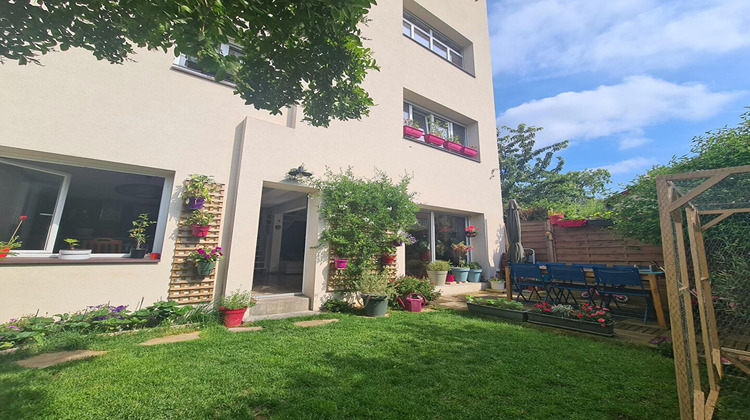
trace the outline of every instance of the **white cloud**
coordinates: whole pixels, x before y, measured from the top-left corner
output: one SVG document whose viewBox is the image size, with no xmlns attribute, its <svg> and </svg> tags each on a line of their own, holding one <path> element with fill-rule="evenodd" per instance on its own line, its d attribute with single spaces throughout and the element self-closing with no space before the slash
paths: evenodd
<svg viewBox="0 0 750 420">
<path fill-rule="evenodd" d="M 621 84 L 600 86 L 595 89 L 576 92 L 564 92 L 555 96 L 527 102 L 507 110 L 498 117 L 498 124 L 514 127 L 521 123 L 545 128 L 536 137 L 538 148 L 562 140 L 584 140 L 613 135 L 618 135 L 625 139 L 643 137 L 643 128 L 673 120 L 700 121 L 716 115 L 729 103 L 745 93 L 741 92 L 711 92 L 703 84 L 675 84 L 648 76 L 633 76 L 625 79 Z M 621 142 L 620 148 L 636 147 L 639 140 Z"/>
<path fill-rule="evenodd" d="M 675 68 L 700 59 L 707 54 L 721 54 L 750 46 L 750 1 L 742 0 L 690 1 L 624 0 L 607 1 L 577 0 L 504 0 L 491 3 L 489 17 L 494 73 L 536 75 L 567 74 L 588 71 L 609 71 L 617 74 L 638 73 L 654 69 Z"/>
<path fill-rule="evenodd" d="M 619 150 L 625 150 L 635 148 L 651 142 L 652 140 L 648 138 L 640 136 L 631 136 L 627 135 L 619 139 Z"/>
<path fill-rule="evenodd" d="M 638 157 L 634 157 L 609 165 L 602 166 L 596 169 L 608 169 L 612 175 L 631 173 L 634 173 L 652 166 L 656 164 L 657 160 L 652 158 Z"/>
</svg>

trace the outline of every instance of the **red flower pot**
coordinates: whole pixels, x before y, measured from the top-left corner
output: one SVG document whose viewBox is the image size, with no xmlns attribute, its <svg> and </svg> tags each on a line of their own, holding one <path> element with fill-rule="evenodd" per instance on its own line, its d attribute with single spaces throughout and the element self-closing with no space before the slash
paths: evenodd
<svg viewBox="0 0 750 420">
<path fill-rule="evenodd" d="M 452 151 L 460 153 L 464 146 L 458 143 L 447 141 L 443 144 L 444 148 Z"/>
<path fill-rule="evenodd" d="M 403 125 L 403 133 L 405 137 L 417 139 L 421 137 L 423 133 L 423 131 L 417 128 L 412 127 L 407 125 Z"/>
<path fill-rule="evenodd" d="M 564 217 L 564 214 L 557 214 L 553 215 L 549 215 L 548 217 L 552 225 L 557 225 L 560 220 Z"/>
<path fill-rule="evenodd" d="M 210 225 L 208 226 L 192 225 L 192 232 L 193 236 L 200 237 L 207 237 L 210 229 Z"/>
<path fill-rule="evenodd" d="M 222 306 L 218 308 L 222 315 L 223 323 L 225 327 L 230 328 L 241 326 L 244 314 L 248 307 L 237 309 L 228 309 Z"/>
<path fill-rule="evenodd" d="M 424 137 L 425 142 L 438 146 L 440 146 L 447 142 L 442 138 L 441 137 L 430 134 L 425 134 Z"/>
<path fill-rule="evenodd" d="M 383 264 L 386 265 L 392 265 L 395 263 L 396 257 L 396 256 L 385 254 L 387 255 L 382 255 L 381 259 Z"/>
<path fill-rule="evenodd" d="M 451 274 L 447 274 L 446 279 L 446 283 L 453 283 L 454 281 L 455 275 Z"/>
<path fill-rule="evenodd" d="M 4 258 L 7 257 L 10 251 L 10 248 L 8 247 L 3 247 L 5 248 L 0 248 L 0 258 Z"/>
<path fill-rule="evenodd" d="M 476 157 L 478 153 L 478 150 L 468 147 L 464 147 L 461 152 L 465 155 L 469 157 Z"/>
<path fill-rule="evenodd" d="M 581 227 L 585 225 L 586 225 L 587 221 L 586 219 L 582 219 L 578 220 L 559 220 L 557 223 L 558 226 L 563 227 Z"/>
<path fill-rule="evenodd" d="M 340 269 L 345 269 L 347 266 L 348 260 L 346 259 L 334 259 L 334 264 L 335 268 Z"/>
</svg>

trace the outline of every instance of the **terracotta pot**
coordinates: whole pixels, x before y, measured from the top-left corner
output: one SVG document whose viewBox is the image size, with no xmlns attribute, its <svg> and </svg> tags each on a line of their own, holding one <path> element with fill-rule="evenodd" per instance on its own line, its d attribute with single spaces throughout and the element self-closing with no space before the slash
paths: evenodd
<svg viewBox="0 0 750 420">
<path fill-rule="evenodd" d="M 389 255 L 385 254 L 386 255 L 382 255 L 381 259 L 383 264 L 386 265 L 393 265 L 395 262 L 396 258 L 397 257 L 393 255 Z"/>
<path fill-rule="evenodd" d="M 241 325 L 243 320 L 244 314 L 248 307 L 237 309 L 228 309 L 222 306 L 218 308 L 222 316 L 224 326 L 228 328 L 232 328 L 237 327 Z"/>
<path fill-rule="evenodd" d="M 10 251 L 10 248 L 6 247 L 2 248 L 0 248 L 0 258 L 4 258 L 7 257 Z"/>
<path fill-rule="evenodd" d="M 425 134 L 424 136 L 425 142 L 438 146 L 442 145 L 446 142 L 445 139 L 441 138 L 441 137 L 430 134 Z"/>
<path fill-rule="evenodd" d="M 198 237 L 207 237 L 210 229 L 210 226 L 192 225 L 192 232 L 193 236 Z"/>
</svg>

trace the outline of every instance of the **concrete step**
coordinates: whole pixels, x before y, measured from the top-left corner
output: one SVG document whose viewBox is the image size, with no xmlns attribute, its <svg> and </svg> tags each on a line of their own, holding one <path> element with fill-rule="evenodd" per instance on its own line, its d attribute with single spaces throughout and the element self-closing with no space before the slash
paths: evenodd
<svg viewBox="0 0 750 420">
<path fill-rule="evenodd" d="M 273 320 L 289 318 L 294 317 L 298 317 L 316 315 L 318 315 L 322 312 L 316 311 L 306 310 L 308 311 L 293 312 L 274 314 L 265 315 L 245 316 L 243 321 L 249 322 L 253 322 L 263 320 Z"/>
<path fill-rule="evenodd" d="M 443 296 L 450 295 L 455 295 L 475 292 L 491 288 L 489 282 L 465 282 L 463 283 L 459 283 L 447 284 L 444 286 L 436 286 L 436 290 L 441 291 Z"/>
<path fill-rule="evenodd" d="M 310 298 L 303 296 L 287 296 L 269 297 L 255 296 L 257 303 L 255 306 L 248 308 L 245 318 L 260 316 L 301 312 L 310 311 Z"/>
</svg>

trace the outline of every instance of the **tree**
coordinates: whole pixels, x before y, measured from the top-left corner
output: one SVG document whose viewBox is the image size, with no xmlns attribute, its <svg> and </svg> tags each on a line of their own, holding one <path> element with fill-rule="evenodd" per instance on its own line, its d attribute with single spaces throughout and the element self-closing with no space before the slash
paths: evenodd
<svg viewBox="0 0 750 420">
<path fill-rule="evenodd" d="M 366 22 L 366 14 L 376 0 L 307 0 L 285 1 L 247 0 L 228 1 L 172 0 L 137 1 L 129 0 L 97 0 L 86 2 L 61 2 L 12 0 L 0 4 L 0 60 L 15 60 L 20 64 L 39 63 L 38 54 L 45 54 L 58 48 L 63 51 L 76 47 L 87 49 L 98 59 L 118 63 L 129 60 L 136 46 L 167 51 L 173 47 L 175 55 L 184 54 L 198 59 L 201 66 L 221 81 L 230 74 L 236 84 L 235 92 L 249 105 L 278 114 L 282 108 L 294 105 L 304 105 L 305 120 L 316 126 L 328 126 L 332 118 L 343 120 L 358 119 L 367 114 L 374 101 L 361 86 L 368 70 L 377 69 L 370 50 L 363 46 L 359 24 Z M 223 55 L 216 47 L 230 42 L 242 48 L 243 56 Z"/>
<path fill-rule="evenodd" d="M 661 175 L 746 165 L 750 163 L 750 111 L 740 115 L 741 121 L 737 127 L 726 127 L 692 138 L 691 155 L 674 157 L 665 165 L 654 166 L 644 174 L 639 175 L 627 185 L 622 193 L 610 199 L 613 210 L 614 229 L 620 236 L 637 239 L 647 243 L 661 244 L 660 223 L 655 178 Z M 705 193 L 702 199 L 711 199 L 711 194 L 716 202 L 728 202 L 742 198 L 746 200 L 750 199 L 747 195 L 750 190 L 747 178 L 736 180 L 727 180 Z M 707 231 L 707 236 L 720 229 L 715 228 Z"/>
<path fill-rule="evenodd" d="M 563 172 L 564 160 L 553 154 L 568 147 L 567 140 L 534 150 L 535 134 L 543 128 L 519 124 L 516 129 L 504 126 L 501 128 L 509 133 L 502 136 L 499 128 L 497 136 L 498 153 L 503 194 L 505 198 L 516 199 L 522 207 L 567 208 L 578 207 L 604 193 L 610 178 L 609 172 L 603 169 Z"/>
</svg>

